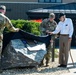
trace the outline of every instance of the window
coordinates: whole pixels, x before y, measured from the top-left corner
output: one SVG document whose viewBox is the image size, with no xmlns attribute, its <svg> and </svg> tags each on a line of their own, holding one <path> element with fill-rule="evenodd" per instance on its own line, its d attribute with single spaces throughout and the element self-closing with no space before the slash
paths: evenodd
<svg viewBox="0 0 76 75">
<path fill-rule="evenodd" d="M 55 3 L 56 0 L 51 0 L 52 3 Z"/>
<path fill-rule="evenodd" d="M 61 0 L 56 0 L 57 3 L 61 3 L 63 1 Z"/>
<path fill-rule="evenodd" d="M 39 2 L 44 2 L 44 0 L 39 0 Z"/>
<path fill-rule="evenodd" d="M 62 3 L 62 0 L 38 0 L 38 2 L 47 3 Z"/>
<path fill-rule="evenodd" d="M 50 0 L 45 0 L 45 2 L 50 2 Z"/>
</svg>

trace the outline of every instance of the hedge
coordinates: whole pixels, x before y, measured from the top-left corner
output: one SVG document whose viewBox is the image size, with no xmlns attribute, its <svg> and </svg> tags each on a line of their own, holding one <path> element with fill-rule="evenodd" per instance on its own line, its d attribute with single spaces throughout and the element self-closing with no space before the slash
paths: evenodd
<svg viewBox="0 0 76 75">
<path fill-rule="evenodd" d="M 11 20 L 12 23 L 14 27 L 19 28 L 27 32 L 32 33 L 36 35 L 40 35 L 39 27 L 40 23 L 31 21 L 25 20 Z M 5 32 L 9 32 L 6 27 Z"/>
</svg>

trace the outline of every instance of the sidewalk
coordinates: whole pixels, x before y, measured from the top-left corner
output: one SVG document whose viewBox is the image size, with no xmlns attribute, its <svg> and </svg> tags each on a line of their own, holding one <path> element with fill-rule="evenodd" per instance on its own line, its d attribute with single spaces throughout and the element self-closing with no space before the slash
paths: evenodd
<svg viewBox="0 0 76 75">
<path fill-rule="evenodd" d="M 58 63 L 59 59 L 58 61 L 59 58 L 55 58 L 55 62 L 50 62 L 50 66 L 49 67 L 45 67 L 44 65 L 44 67 L 32 68 L 25 68 L 17 69 L 19 68 L 12 69 L 4 70 L 2 74 L 1 72 L 0 75 L 45 75 L 43 74 L 48 75 L 76 75 L 76 49 L 71 49 L 71 53 L 74 61 L 74 66 L 73 66 L 70 56 L 69 57 L 67 68 L 62 68 L 56 67 L 60 64 Z M 57 50 L 59 50 L 58 48 Z"/>
<path fill-rule="evenodd" d="M 71 49 L 71 53 L 74 63 L 72 61 L 70 54 L 69 55 L 68 63 L 67 68 L 69 69 L 70 73 L 65 73 L 60 75 L 76 75 L 76 47 L 75 49 Z"/>
</svg>

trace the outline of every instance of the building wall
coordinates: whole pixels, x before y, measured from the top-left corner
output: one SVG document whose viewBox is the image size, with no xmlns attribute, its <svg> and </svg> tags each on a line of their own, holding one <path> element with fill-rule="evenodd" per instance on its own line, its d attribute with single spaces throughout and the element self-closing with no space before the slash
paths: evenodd
<svg viewBox="0 0 76 75">
<path fill-rule="evenodd" d="M 0 1 L 11 2 L 38 2 L 38 0 L 0 0 Z"/>
<path fill-rule="evenodd" d="M 66 3 L 76 2 L 76 0 L 64 0 L 61 2 Z"/>
<path fill-rule="evenodd" d="M 43 3 L 0 3 L 0 5 L 5 5 L 7 8 L 6 16 L 7 16 L 11 19 L 28 19 L 28 15 L 26 14 L 28 11 L 29 10 L 41 8 L 45 8 L 57 5 L 59 4 L 55 4 Z"/>
<path fill-rule="evenodd" d="M 1 2 L 5 1 L 3 2 L 38 2 L 38 0 L 0 0 Z M 65 3 L 76 2 L 76 0 L 62 0 L 62 3 Z"/>
<path fill-rule="evenodd" d="M 0 0 L 0 1 L 2 1 L 2 2 L 0 2 L 0 5 L 5 5 L 7 8 L 6 16 L 8 16 L 10 19 L 28 19 L 28 15 L 26 14 L 28 12 L 28 10 L 32 10 L 32 9 L 38 9 L 38 8 L 47 8 L 47 7 L 55 6 L 55 5 L 60 5 L 58 3 L 37 3 L 38 0 Z M 75 0 L 63 0 L 64 2 L 70 2 Z M 18 3 L 18 2 L 14 2 L 14 1 L 26 1 L 26 2 L 20 2 Z M 7 2 L 7 1 L 13 1 L 13 2 Z M 3 2 L 3 1 L 6 1 L 6 2 Z M 27 1 L 29 1 L 28 3 Z M 31 1 L 31 2 L 30 1 Z M 30 2 L 30 3 L 29 3 Z"/>
</svg>

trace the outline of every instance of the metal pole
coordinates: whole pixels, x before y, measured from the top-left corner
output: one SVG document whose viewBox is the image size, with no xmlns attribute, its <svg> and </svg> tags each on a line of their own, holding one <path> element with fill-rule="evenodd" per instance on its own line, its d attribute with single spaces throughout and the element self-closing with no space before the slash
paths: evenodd
<svg viewBox="0 0 76 75">
<path fill-rule="evenodd" d="M 51 41 L 52 47 L 52 62 L 54 62 L 54 61 L 55 49 L 54 51 L 55 47 L 55 41 L 53 41 L 52 43 Z"/>
</svg>

